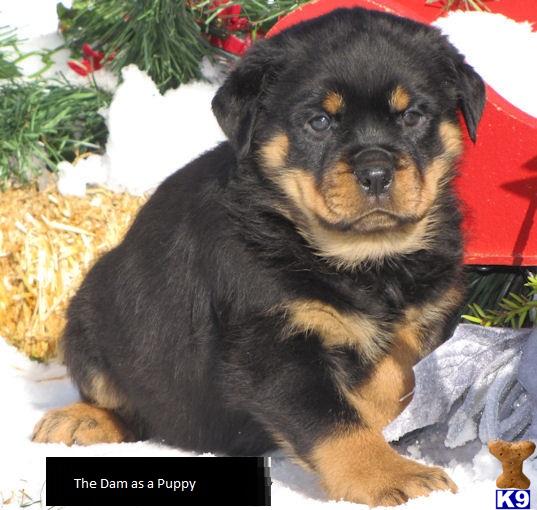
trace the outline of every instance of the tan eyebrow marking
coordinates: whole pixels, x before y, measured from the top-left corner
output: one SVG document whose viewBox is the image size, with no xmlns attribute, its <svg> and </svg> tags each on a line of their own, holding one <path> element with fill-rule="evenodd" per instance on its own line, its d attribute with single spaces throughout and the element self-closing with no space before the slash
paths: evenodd
<svg viewBox="0 0 537 510">
<path fill-rule="evenodd" d="M 344 100 L 341 94 L 336 92 L 332 91 L 327 94 L 327 95 L 322 104 L 323 108 L 325 109 L 327 113 L 334 115 L 338 113 L 343 109 L 344 105 Z"/>
<path fill-rule="evenodd" d="M 396 85 L 398 86 L 392 91 L 389 102 L 391 106 L 395 111 L 399 112 L 403 111 L 407 109 L 410 103 L 410 96 L 406 89 L 400 85 Z"/>
</svg>

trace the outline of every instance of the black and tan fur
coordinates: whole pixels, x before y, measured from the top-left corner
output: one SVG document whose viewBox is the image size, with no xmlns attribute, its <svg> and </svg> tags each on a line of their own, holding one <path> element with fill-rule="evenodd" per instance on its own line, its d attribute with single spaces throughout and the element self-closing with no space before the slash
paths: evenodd
<svg viewBox="0 0 537 510">
<path fill-rule="evenodd" d="M 228 78 L 213 100 L 213 110 L 230 141 L 214 148 L 167 179 L 144 206 L 121 244 L 96 262 L 71 303 L 64 339 L 65 361 L 86 402 L 47 414 L 34 430 L 35 441 L 91 442 L 154 438 L 183 448 L 239 455 L 261 454 L 283 444 L 299 461 L 317 471 L 329 497 L 389 506 L 437 490 L 456 490 L 455 485 L 440 468 L 426 466 L 401 457 L 383 440 L 381 431 L 410 401 L 413 384 L 412 366 L 448 337 L 464 295 L 461 271 L 462 248 L 459 207 L 452 185 L 463 146 L 458 116 L 459 111 L 473 140 L 485 98 L 482 80 L 436 29 L 394 16 L 361 9 L 341 10 L 297 26 L 254 46 Z"/>
</svg>

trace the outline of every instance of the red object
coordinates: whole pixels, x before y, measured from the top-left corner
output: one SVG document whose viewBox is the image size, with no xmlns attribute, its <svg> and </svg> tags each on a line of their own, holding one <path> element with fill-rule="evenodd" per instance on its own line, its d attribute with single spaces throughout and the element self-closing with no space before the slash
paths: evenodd
<svg viewBox="0 0 537 510">
<path fill-rule="evenodd" d="M 244 54 L 251 45 L 252 41 L 251 37 L 248 33 L 243 39 L 233 34 L 231 34 L 225 38 L 211 37 L 210 41 L 212 45 L 224 50 L 235 55 L 240 55 Z"/>
<path fill-rule="evenodd" d="M 80 62 L 72 60 L 68 61 L 68 66 L 75 72 L 81 76 L 86 77 L 89 73 L 90 71 L 88 70 L 89 66 L 89 63 L 85 59 L 81 62 Z"/>
<path fill-rule="evenodd" d="M 102 68 L 103 66 L 102 61 L 104 58 L 104 52 L 93 50 L 91 46 L 87 43 L 83 43 L 82 50 L 84 57 L 81 62 L 70 60 L 68 63 L 69 67 L 78 74 L 84 77 L 93 72 Z M 110 61 L 114 56 L 109 56 Z"/>
<path fill-rule="evenodd" d="M 243 37 L 236 36 L 233 32 L 246 32 L 250 26 L 249 20 L 245 17 L 240 17 L 242 7 L 238 4 L 233 4 L 219 11 L 217 17 L 222 20 L 224 29 L 231 33 L 225 37 L 220 37 L 212 36 L 210 39 L 211 44 L 232 54 L 242 56 L 252 44 L 252 36 L 248 33 Z M 214 0 L 210 7 L 217 9 L 221 4 L 226 4 L 229 0 Z"/>
<path fill-rule="evenodd" d="M 487 100 L 483 116 L 478 129 L 478 137 L 475 146 L 466 138 L 466 148 L 457 185 L 465 213 L 465 262 L 469 264 L 490 265 L 537 265 L 537 118 L 531 116 L 514 106 L 487 85 Z M 426 5 L 424 0 L 314 0 L 297 9 L 277 22 L 267 35 L 269 37 L 293 25 L 343 7 L 364 7 L 404 16 L 429 24 L 445 13 L 439 5 Z M 496 2 L 486 2 L 492 12 L 501 13 L 517 21 L 537 21 L 537 0 L 501 0 Z"/>
</svg>

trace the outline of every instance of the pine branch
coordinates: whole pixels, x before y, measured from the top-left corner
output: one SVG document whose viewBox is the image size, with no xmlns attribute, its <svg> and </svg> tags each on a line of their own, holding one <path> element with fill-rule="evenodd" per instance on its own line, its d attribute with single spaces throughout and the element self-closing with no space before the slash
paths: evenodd
<svg viewBox="0 0 537 510">
<path fill-rule="evenodd" d="M 259 31 L 266 32 L 281 17 L 307 1 L 305 0 L 231 0 L 218 4 L 213 0 L 110 0 L 75 0 L 70 10 L 58 4 L 58 13 L 61 21 L 60 27 L 70 48 L 79 52 L 85 42 L 105 52 L 107 58 L 113 56 L 110 66 L 117 72 L 125 65 L 134 64 L 149 74 L 162 92 L 168 89 L 201 77 L 199 64 L 204 55 L 220 55 L 222 51 L 210 45 L 208 41 L 209 36 L 226 37 L 230 35 L 222 28 L 225 16 L 221 14 L 227 7 L 241 6 L 241 17 L 246 17 L 248 21 L 245 31 L 255 36 Z"/>
<path fill-rule="evenodd" d="M 150 75 L 161 91 L 177 86 L 190 80 L 201 78 L 199 63 L 204 55 L 210 53 L 209 45 L 201 34 L 201 30 L 195 17 L 184 1 L 178 0 L 139 0 L 135 2 L 124 0 L 112 0 L 105 2 L 98 0 L 75 0 L 71 10 L 59 7 L 58 11 L 61 21 L 61 29 L 70 47 L 80 49 L 85 42 L 103 50 L 107 57 L 114 56 L 109 65 L 116 71 L 129 64 L 135 64 Z"/>
<path fill-rule="evenodd" d="M 470 297 L 467 313 L 461 317 L 470 322 L 486 326 L 507 326 L 515 328 L 530 327 L 537 324 L 537 277 L 528 269 L 513 268 L 498 270 L 488 269 L 489 275 L 475 275 L 471 285 L 472 293 Z"/>
<path fill-rule="evenodd" d="M 0 27 L 0 79 L 11 79 L 20 76 L 20 73 L 15 62 L 6 55 L 6 48 L 9 52 L 13 52 L 18 41 L 17 37 L 15 35 L 15 30 L 5 26 Z"/>
<path fill-rule="evenodd" d="M 104 119 L 98 112 L 101 108 L 109 105 L 111 98 L 108 94 L 96 88 L 76 87 L 63 82 L 49 83 L 37 80 L 25 82 L 8 81 L 0 86 L 0 187 L 4 187 L 9 183 L 25 183 L 47 169 L 55 172 L 58 163 L 64 160 L 72 161 L 80 152 L 101 152 L 106 141 L 107 131 Z"/>
<path fill-rule="evenodd" d="M 207 32 L 209 26 L 220 14 L 225 9 L 234 5 L 241 5 L 241 14 L 247 18 L 254 31 L 261 30 L 265 32 L 269 30 L 276 22 L 276 21 L 310 0 L 275 0 L 271 1 L 265 0 L 229 0 L 213 8 L 214 0 L 203 0 L 191 3 L 191 9 L 203 23 Z"/>
</svg>

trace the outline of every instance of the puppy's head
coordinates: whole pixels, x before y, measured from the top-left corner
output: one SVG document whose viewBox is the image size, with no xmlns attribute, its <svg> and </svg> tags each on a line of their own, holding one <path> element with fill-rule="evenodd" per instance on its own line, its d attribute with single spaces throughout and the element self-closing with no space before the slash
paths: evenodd
<svg viewBox="0 0 537 510">
<path fill-rule="evenodd" d="M 362 249 L 370 250 L 372 257 L 398 251 L 411 251 L 424 240 L 434 206 L 453 178 L 454 164 L 462 149 L 458 112 L 462 113 L 470 137 L 474 142 L 484 103 L 484 83 L 437 29 L 387 14 L 359 9 L 343 9 L 291 28 L 271 39 L 257 44 L 241 62 L 218 92 L 213 102 L 213 110 L 239 157 L 257 163 L 253 166 L 282 192 L 278 209 L 294 221 L 301 232 L 322 252 L 328 255 L 335 250 L 342 260 L 368 258 L 356 253 L 356 239 L 362 240 Z"/>
</svg>

